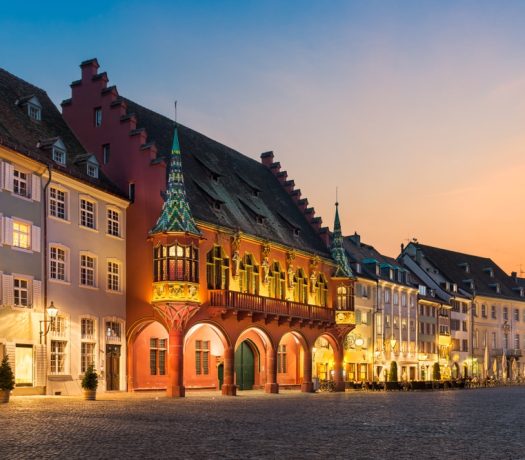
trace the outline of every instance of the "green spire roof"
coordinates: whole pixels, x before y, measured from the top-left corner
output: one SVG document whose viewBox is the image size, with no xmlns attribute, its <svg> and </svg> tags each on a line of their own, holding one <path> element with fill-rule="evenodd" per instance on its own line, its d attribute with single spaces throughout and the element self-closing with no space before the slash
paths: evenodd
<svg viewBox="0 0 525 460">
<path fill-rule="evenodd" d="M 178 129 L 175 125 L 172 148 L 168 166 L 168 179 L 166 197 L 161 214 L 155 226 L 150 230 L 150 234 L 178 232 L 185 232 L 197 235 L 202 235 L 197 228 L 190 209 L 185 190 L 182 169 L 181 153 L 178 136 Z"/>
<path fill-rule="evenodd" d="M 353 277 L 353 275 L 343 243 L 343 239 L 338 210 L 339 203 L 335 202 L 336 209 L 334 223 L 333 238 L 331 248 L 331 253 L 332 257 L 338 264 L 334 277 Z"/>
</svg>

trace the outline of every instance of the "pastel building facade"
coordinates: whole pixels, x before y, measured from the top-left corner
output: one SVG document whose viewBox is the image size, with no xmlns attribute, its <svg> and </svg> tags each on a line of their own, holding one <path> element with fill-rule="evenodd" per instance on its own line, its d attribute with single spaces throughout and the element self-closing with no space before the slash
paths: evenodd
<svg viewBox="0 0 525 460">
<path fill-rule="evenodd" d="M 5 71 L 0 69 L 0 91 L 3 99 L 0 106 L 1 180 L 0 207 L 2 238 L 0 265 L 2 276 L 2 315 L 0 339 L 15 371 L 16 393 L 80 394 L 80 378 L 88 365 L 93 364 L 101 376 L 100 390 L 125 388 L 125 241 L 126 227 L 125 212 L 128 202 L 117 188 L 103 175 L 95 158 L 86 152 L 69 128 L 52 102 L 44 91 Z M 108 386 L 107 358 L 107 343 L 124 348 L 119 358 L 116 382 Z"/>
</svg>

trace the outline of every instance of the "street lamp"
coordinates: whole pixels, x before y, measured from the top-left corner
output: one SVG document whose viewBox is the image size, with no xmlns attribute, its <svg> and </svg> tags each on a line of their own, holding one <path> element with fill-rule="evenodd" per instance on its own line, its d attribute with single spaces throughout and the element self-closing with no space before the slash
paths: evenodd
<svg viewBox="0 0 525 460">
<path fill-rule="evenodd" d="M 38 343 L 42 344 L 42 337 L 47 335 L 50 329 L 52 322 L 53 319 L 57 317 L 58 310 L 54 305 L 54 301 L 51 301 L 50 305 L 46 308 L 47 316 L 51 319 L 49 320 L 45 319 L 40 321 L 40 342 Z"/>
</svg>

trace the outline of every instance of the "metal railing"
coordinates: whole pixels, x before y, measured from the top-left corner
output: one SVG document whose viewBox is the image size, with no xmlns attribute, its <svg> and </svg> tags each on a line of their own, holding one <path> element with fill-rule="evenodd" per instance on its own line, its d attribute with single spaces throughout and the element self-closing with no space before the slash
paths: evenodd
<svg viewBox="0 0 525 460">
<path fill-rule="evenodd" d="M 287 316 L 295 318 L 334 322 L 334 310 L 327 307 L 323 307 L 311 305 L 284 300 L 227 290 L 210 290 L 209 293 L 210 306 L 231 308 L 279 316 Z"/>
</svg>

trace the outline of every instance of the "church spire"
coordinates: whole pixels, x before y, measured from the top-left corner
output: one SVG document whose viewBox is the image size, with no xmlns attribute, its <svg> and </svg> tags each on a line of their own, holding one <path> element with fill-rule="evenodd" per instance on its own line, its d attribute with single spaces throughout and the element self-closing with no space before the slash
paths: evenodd
<svg viewBox="0 0 525 460">
<path fill-rule="evenodd" d="M 182 168 L 181 154 L 178 136 L 178 128 L 176 123 L 173 138 L 173 143 L 168 165 L 168 178 L 166 196 L 161 213 L 154 227 L 150 230 L 150 234 L 183 232 L 201 236 L 201 232 L 197 228 L 190 209 L 185 190 Z"/>
<path fill-rule="evenodd" d="M 343 238 L 338 210 L 339 202 L 334 203 L 336 207 L 334 223 L 333 238 L 331 248 L 331 253 L 332 257 L 337 263 L 337 268 L 334 277 L 353 277 L 353 275 L 343 243 Z"/>
</svg>

